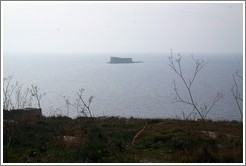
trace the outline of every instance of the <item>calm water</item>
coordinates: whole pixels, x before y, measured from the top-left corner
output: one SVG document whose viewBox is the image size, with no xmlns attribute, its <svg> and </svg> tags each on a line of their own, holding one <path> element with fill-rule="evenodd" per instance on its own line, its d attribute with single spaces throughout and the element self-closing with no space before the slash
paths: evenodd
<svg viewBox="0 0 246 166">
<path fill-rule="evenodd" d="M 53 115 L 60 114 L 67 115 L 67 113 L 64 100 L 62 96 L 67 96 L 73 101 L 79 88 L 85 88 L 85 98 L 91 95 L 95 96 L 91 108 L 94 115 L 99 116 L 118 116 L 131 117 L 165 118 L 169 117 L 172 118 L 177 116 L 182 117 L 182 112 L 189 113 L 191 108 L 181 103 L 173 103 L 175 95 L 173 88 L 173 80 L 176 80 L 178 89 L 182 92 L 186 92 L 178 77 L 174 73 L 169 66 L 168 58 L 169 54 L 81 54 L 46 54 L 48 53 L 38 54 L 9 54 L 4 54 L 3 61 L 3 76 L 14 75 L 14 79 L 19 81 L 26 85 L 33 83 L 38 85 L 42 91 L 47 93 L 41 101 L 44 115 Z M 223 91 L 224 95 L 223 99 L 215 105 L 214 109 L 209 116 L 211 119 L 218 119 L 237 120 L 240 118 L 238 109 L 231 95 L 231 89 L 233 85 L 232 74 L 236 71 L 243 74 L 243 59 L 242 55 L 220 55 L 212 54 L 208 55 L 198 54 L 194 58 L 201 58 L 209 62 L 199 74 L 194 83 L 193 92 L 197 102 L 202 104 L 210 102 L 217 92 Z M 128 64 L 106 64 L 111 56 L 131 57 L 137 61 L 144 61 L 144 63 Z M 184 55 L 183 60 L 184 70 L 185 74 L 190 75 L 194 66 L 192 66 L 193 62 L 190 55 Z M 73 117 L 77 117 L 77 111 L 70 109 L 69 116 Z M 240 84 L 240 92 L 243 93 L 242 80 Z"/>
</svg>

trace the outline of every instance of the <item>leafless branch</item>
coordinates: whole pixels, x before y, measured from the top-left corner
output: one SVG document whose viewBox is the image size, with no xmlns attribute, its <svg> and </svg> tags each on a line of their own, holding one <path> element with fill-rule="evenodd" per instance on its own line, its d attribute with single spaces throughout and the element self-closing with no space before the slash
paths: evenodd
<svg viewBox="0 0 246 166">
<path fill-rule="evenodd" d="M 195 68 L 193 76 L 191 80 L 189 80 L 189 87 L 190 89 L 198 73 L 208 62 L 206 62 L 203 60 L 195 59 L 193 55 L 192 54 L 192 58 L 195 64 Z"/>
<path fill-rule="evenodd" d="M 204 121 L 207 116 L 207 115 L 212 109 L 217 102 L 222 98 L 223 94 L 221 93 L 217 93 L 216 97 L 213 100 L 209 108 L 205 103 L 204 106 L 199 108 L 197 104 L 194 100 L 194 97 L 192 91 L 192 86 L 198 74 L 204 67 L 207 63 L 204 60 L 196 59 L 192 56 L 195 66 L 194 71 L 194 73 L 191 78 L 187 82 L 183 73 L 182 64 L 181 66 L 182 57 L 179 53 L 178 56 L 178 58 L 174 60 L 172 50 L 171 51 L 171 57 L 169 57 L 169 65 L 174 72 L 178 75 L 181 80 L 181 81 L 185 86 L 186 90 L 187 90 L 190 101 L 184 100 L 181 96 L 176 85 L 175 81 L 173 81 L 175 94 L 176 94 L 176 102 L 180 102 L 185 104 L 190 105 L 194 108 L 192 109 L 195 110 Z"/>
<path fill-rule="evenodd" d="M 236 77 L 242 80 L 242 76 L 237 73 L 239 72 L 236 72 L 236 73 L 232 75 L 234 83 L 234 85 L 231 90 L 233 97 L 237 105 L 238 109 L 240 113 L 241 121 L 243 120 L 243 113 L 239 103 L 239 101 L 243 102 L 243 99 L 238 89 L 238 85 L 236 79 L 235 75 L 236 76 L 238 76 Z"/>
<path fill-rule="evenodd" d="M 14 109 L 21 109 L 26 107 L 27 106 L 31 106 L 33 97 L 30 92 L 30 90 L 28 87 L 26 88 L 21 84 L 17 81 L 15 82 L 11 81 L 13 80 L 13 76 L 8 76 L 10 77 L 5 77 L 3 80 L 3 107 L 5 110 Z"/>
<path fill-rule="evenodd" d="M 67 111 L 67 115 L 68 115 L 70 110 L 70 106 L 71 106 L 77 110 L 78 114 L 78 116 L 83 116 L 87 117 L 89 113 L 89 117 L 93 117 L 90 107 L 91 104 L 94 97 L 92 96 L 91 95 L 88 99 L 88 102 L 85 101 L 83 97 L 84 89 L 79 89 L 77 93 L 76 92 L 77 98 L 72 102 L 70 102 L 69 98 L 65 96 L 63 96 L 64 100 L 65 100 L 65 104 Z"/>
<path fill-rule="evenodd" d="M 223 92 L 217 92 L 217 93 L 213 100 L 212 101 L 210 106 L 208 107 L 209 106 L 205 103 L 204 102 L 204 107 L 199 108 L 203 111 L 201 111 L 204 118 L 206 119 L 208 114 L 209 114 L 214 106 L 223 96 Z"/>
<path fill-rule="evenodd" d="M 37 85 L 33 85 L 32 83 L 31 87 L 30 92 L 33 97 L 36 98 L 37 102 L 39 108 L 41 108 L 41 101 L 42 97 L 46 94 L 44 93 L 42 93 L 41 95 L 40 90 Z"/>
<path fill-rule="evenodd" d="M 192 105 L 192 103 L 183 99 L 180 95 L 176 86 L 176 84 L 175 80 L 173 80 L 175 95 L 176 93 L 176 102 L 182 102 L 187 104 Z"/>
</svg>

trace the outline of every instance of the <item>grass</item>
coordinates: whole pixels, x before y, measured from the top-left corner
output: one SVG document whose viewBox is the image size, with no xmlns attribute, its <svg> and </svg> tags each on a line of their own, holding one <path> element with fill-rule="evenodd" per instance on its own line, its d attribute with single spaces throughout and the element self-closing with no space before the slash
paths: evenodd
<svg viewBox="0 0 246 166">
<path fill-rule="evenodd" d="M 76 119 L 72 119 L 68 117 L 41 117 L 31 123 L 17 119 L 11 119 L 15 121 L 4 121 L 4 144 L 3 148 L 4 156 L 4 163 L 20 163 L 24 162 L 39 163 L 98 163 L 146 163 L 150 162 L 159 163 L 233 163 L 243 162 L 243 124 L 235 121 L 208 121 L 205 129 L 202 121 L 185 121 L 173 119 L 140 119 L 130 118 L 108 117 L 89 118 L 81 117 Z M 146 129 L 139 135 L 132 145 L 132 141 L 134 137 L 144 126 L 148 122 Z"/>
</svg>

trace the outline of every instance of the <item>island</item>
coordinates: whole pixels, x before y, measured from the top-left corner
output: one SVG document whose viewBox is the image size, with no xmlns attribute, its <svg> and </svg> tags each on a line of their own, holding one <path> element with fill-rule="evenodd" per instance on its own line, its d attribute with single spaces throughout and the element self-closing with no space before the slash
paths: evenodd
<svg viewBox="0 0 246 166">
<path fill-rule="evenodd" d="M 110 57 L 110 62 L 107 63 L 115 64 L 116 62 L 116 64 L 119 63 L 143 63 L 140 61 L 132 61 L 132 58 L 126 58 L 114 57 Z"/>
</svg>

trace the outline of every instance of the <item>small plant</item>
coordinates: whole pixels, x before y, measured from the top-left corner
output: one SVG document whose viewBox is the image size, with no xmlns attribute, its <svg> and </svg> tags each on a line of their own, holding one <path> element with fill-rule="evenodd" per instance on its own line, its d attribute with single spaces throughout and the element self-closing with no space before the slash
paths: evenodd
<svg viewBox="0 0 246 166">
<path fill-rule="evenodd" d="M 79 89 L 77 93 L 76 92 L 77 96 L 78 97 L 76 97 L 74 102 L 71 102 L 69 98 L 65 96 L 63 96 L 64 100 L 65 100 L 65 104 L 67 112 L 67 116 L 69 116 L 70 109 L 70 105 L 71 106 L 77 110 L 79 118 L 81 116 L 89 117 L 93 117 L 90 107 L 91 104 L 94 98 L 94 96 L 90 96 L 88 99 L 88 102 L 85 101 L 83 95 L 83 94 L 85 90 L 81 88 L 82 89 Z"/>
<path fill-rule="evenodd" d="M 232 75 L 234 83 L 234 85 L 231 90 L 233 97 L 237 105 L 238 109 L 240 113 L 240 119 L 242 123 L 243 119 L 243 114 L 242 109 L 240 105 L 240 102 L 243 102 L 243 98 L 240 92 L 239 91 L 237 80 L 240 79 L 242 81 L 243 79 L 241 75 L 237 72 L 236 73 Z"/>
<path fill-rule="evenodd" d="M 6 110 L 10 109 L 13 104 L 12 100 L 12 96 L 16 87 L 16 86 L 11 84 L 12 82 L 13 76 L 9 76 L 4 78 L 3 79 L 3 109 Z"/>
<path fill-rule="evenodd" d="M 16 86 L 15 95 L 15 107 L 13 108 L 23 109 L 32 105 L 32 101 L 33 99 L 31 95 L 31 93 L 29 87 L 25 88 L 23 88 L 23 86 L 17 82 Z"/>
<path fill-rule="evenodd" d="M 178 58 L 176 59 L 173 58 L 172 49 L 171 51 L 171 55 L 169 58 L 169 65 L 174 72 L 178 75 L 181 81 L 184 85 L 187 92 L 187 97 L 188 95 L 189 99 L 185 99 L 185 98 L 181 96 L 176 85 L 175 79 L 174 82 L 173 80 L 175 95 L 176 93 L 176 102 L 180 102 L 191 106 L 193 110 L 192 112 L 194 111 L 198 113 L 202 120 L 205 122 L 206 119 L 208 114 L 209 114 L 217 102 L 222 98 L 223 94 L 222 92 L 217 92 L 216 96 L 213 99 L 210 105 L 207 105 L 205 102 L 204 106 L 198 105 L 196 101 L 195 100 L 192 90 L 192 86 L 196 78 L 199 73 L 204 67 L 207 63 L 204 60 L 196 59 L 192 56 L 192 58 L 194 62 L 194 72 L 191 78 L 187 79 L 185 77 L 181 63 L 182 62 L 182 58 L 181 54 L 178 54 Z"/>
<path fill-rule="evenodd" d="M 37 101 L 38 108 L 41 108 L 41 101 L 42 97 L 46 94 L 44 93 L 40 93 L 40 90 L 38 86 L 37 85 L 33 85 L 32 83 L 30 91 L 31 94 Z"/>
<path fill-rule="evenodd" d="M 79 100 L 82 104 L 81 103 L 83 110 L 82 108 L 84 114 L 85 108 L 88 112 L 90 117 L 94 117 L 93 116 L 90 109 L 90 105 L 94 97 L 95 96 L 90 96 L 88 100 L 88 103 L 85 102 L 83 98 L 83 95 L 84 89 L 79 89 L 79 93 L 78 91 L 77 94 Z"/>
<path fill-rule="evenodd" d="M 17 109 L 23 109 L 27 107 L 31 107 L 34 105 L 33 102 L 34 97 L 37 101 L 38 108 L 41 108 L 41 98 L 46 94 L 44 93 L 40 93 L 40 88 L 39 90 L 38 86 L 33 85 L 25 87 L 20 82 L 16 81 L 14 83 L 13 79 L 13 76 L 3 77 L 3 108 L 4 110 Z"/>
</svg>

